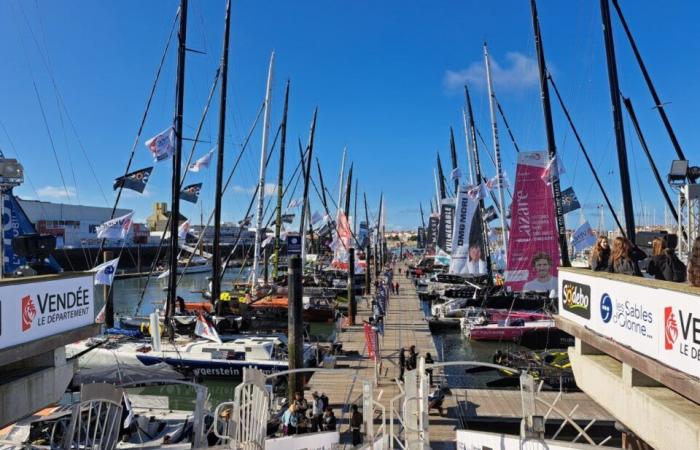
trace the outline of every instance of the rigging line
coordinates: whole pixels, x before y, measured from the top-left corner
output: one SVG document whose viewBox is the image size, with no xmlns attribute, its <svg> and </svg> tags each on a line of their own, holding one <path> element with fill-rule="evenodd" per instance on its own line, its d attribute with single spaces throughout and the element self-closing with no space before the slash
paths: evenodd
<svg viewBox="0 0 700 450">
<path fill-rule="evenodd" d="M 474 127 L 478 136 L 484 147 L 487 151 L 486 152 L 488 156 L 494 167 L 496 166 L 495 160 L 494 160 L 493 156 L 489 150 L 488 152 L 488 146 L 485 141 L 479 130 L 475 125 Z M 508 185 L 506 185 L 506 190 L 508 195 L 512 202 L 512 194 Z M 485 182 L 486 178 L 484 175 L 484 180 Z"/>
<path fill-rule="evenodd" d="M 519 153 L 520 149 L 517 143 L 507 120 L 505 114 L 499 101 L 494 95 L 496 102 L 497 108 L 500 114 L 510 138 L 513 145 L 517 153 Z"/>
</svg>

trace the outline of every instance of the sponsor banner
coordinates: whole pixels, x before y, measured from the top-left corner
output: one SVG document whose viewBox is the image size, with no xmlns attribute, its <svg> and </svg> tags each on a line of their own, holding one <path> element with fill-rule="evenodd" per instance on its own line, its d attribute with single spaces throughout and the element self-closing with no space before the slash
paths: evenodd
<svg viewBox="0 0 700 450">
<path fill-rule="evenodd" d="M 508 258 L 505 275 L 506 285 L 516 292 L 529 291 L 548 292 L 557 288 L 556 276 L 560 258 L 556 221 L 554 217 L 554 201 L 551 187 L 543 179 L 543 173 L 548 163 L 547 152 L 519 152 L 511 211 L 511 223 L 508 247 Z"/>
<path fill-rule="evenodd" d="M 561 316 L 673 368 L 696 377 L 700 378 L 700 297 L 676 291 L 639 285 L 576 273 L 562 272 L 560 278 L 559 312 Z"/>
<path fill-rule="evenodd" d="M 299 235 L 295 233 L 296 234 L 288 234 L 286 239 L 287 247 L 287 256 L 291 256 L 295 255 L 300 256 L 302 252 L 301 251 L 301 239 Z"/>
<path fill-rule="evenodd" d="M 366 248 L 369 244 L 369 230 L 368 223 L 362 220 L 359 224 L 359 229 L 357 239 L 361 248 Z"/>
<path fill-rule="evenodd" d="M 0 350 L 19 344 L 25 343 L 93 324 L 95 320 L 93 274 L 87 273 L 76 277 L 56 279 L 11 285 L 0 286 Z"/>
<path fill-rule="evenodd" d="M 417 249 L 421 249 L 425 248 L 426 244 L 426 232 L 425 227 L 420 226 L 422 227 L 418 227 L 417 234 Z"/>
<path fill-rule="evenodd" d="M 452 236 L 455 208 L 454 199 L 443 199 L 441 207 L 440 219 L 437 237 L 437 246 L 449 253 L 452 251 Z"/>
<path fill-rule="evenodd" d="M 430 215 L 429 222 L 427 234 L 427 245 L 426 247 L 429 252 L 434 252 L 437 243 L 437 239 L 439 224 L 439 217 L 434 216 Z"/>
<path fill-rule="evenodd" d="M 452 235 L 452 252 L 449 273 L 456 274 L 481 274 L 486 273 L 486 264 L 484 260 L 483 236 L 479 212 L 479 200 L 470 197 L 466 191 L 460 190 L 456 203 L 455 217 Z"/>
<path fill-rule="evenodd" d="M 363 325 L 366 343 L 367 349 L 367 354 L 369 358 L 376 361 L 377 356 L 376 351 L 377 347 L 376 344 L 377 334 L 369 323 L 365 322 Z"/>
<path fill-rule="evenodd" d="M 456 449 L 459 450 L 561 450 L 580 450 L 586 448 L 594 448 L 593 446 L 583 445 L 579 443 L 562 441 L 546 440 L 541 440 L 521 437 L 516 435 L 503 434 L 474 430 L 456 430 Z M 595 448 L 602 450 L 611 450 L 615 447 L 600 446 Z"/>
</svg>

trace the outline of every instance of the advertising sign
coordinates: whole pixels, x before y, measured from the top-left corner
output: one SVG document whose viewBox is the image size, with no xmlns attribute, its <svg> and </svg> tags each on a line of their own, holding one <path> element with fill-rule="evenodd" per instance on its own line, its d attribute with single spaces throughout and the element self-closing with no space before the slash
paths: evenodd
<svg viewBox="0 0 700 450">
<path fill-rule="evenodd" d="M 287 247 L 287 256 L 291 256 L 295 255 L 300 256 L 302 252 L 301 251 L 301 243 L 302 245 L 301 237 L 297 234 L 288 234 L 286 239 Z"/>
<path fill-rule="evenodd" d="M 376 346 L 376 342 L 377 336 L 371 325 L 366 322 L 363 325 L 366 343 L 368 357 L 371 359 L 376 360 L 377 356 L 376 351 L 377 347 Z"/>
<path fill-rule="evenodd" d="M 479 199 L 469 197 L 466 191 L 460 189 L 459 195 L 457 197 L 456 214 L 452 234 L 452 252 L 449 273 L 454 274 L 483 274 L 487 272 L 486 263 L 484 259 L 483 235 L 479 211 Z"/>
<path fill-rule="evenodd" d="M 638 285 L 565 271 L 560 273 L 559 300 L 559 315 L 673 368 L 700 378 L 700 297 L 671 290 Z"/>
<path fill-rule="evenodd" d="M 437 243 L 437 239 L 439 223 L 439 217 L 433 216 L 429 217 L 429 223 L 427 235 L 427 250 L 431 252 L 435 252 L 435 247 Z"/>
<path fill-rule="evenodd" d="M 554 215 L 554 202 L 552 188 L 542 178 L 548 163 L 547 153 L 543 152 L 519 152 L 511 211 L 511 226 L 508 247 L 508 257 L 505 275 L 506 284 L 516 292 L 529 291 L 548 292 L 557 288 L 557 270 L 560 260 L 557 225 Z"/>
<path fill-rule="evenodd" d="M 455 207 L 454 199 L 443 199 L 441 207 L 440 221 L 438 229 L 437 243 L 438 247 L 450 254 L 452 250 L 452 236 Z"/>
<path fill-rule="evenodd" d="M 424 249 L 426 245 L 426 237 L 425 228 L 421 226 L 422 227 L 418 227 L 417 232 L 417 248 L 420 249 Z"/>
<path fill-rule="evenodd" d="M 0 349 L 39 339 L 93 324 L 95 319 L 93 288 L 93 273 L 80 276 L 0 286 Z"/>
</svg>

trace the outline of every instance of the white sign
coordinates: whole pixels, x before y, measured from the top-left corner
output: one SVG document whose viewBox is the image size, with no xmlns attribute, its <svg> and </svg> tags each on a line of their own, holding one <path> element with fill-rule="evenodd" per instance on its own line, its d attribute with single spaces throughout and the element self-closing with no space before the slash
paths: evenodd
<svg viewBox="0 0 700 450">
<path fill-rule="evenodd" d="M 95 319 L 93 273 L 80 276 L 0 286 L 0 349 L 39 339 L 93 324 Z"/>
<path fill-rule="evenodd" d="M 613 340 L 651 358 L 655 359 L 675 369 L 700 378 L 700 297 L 672 290 L 644 286 L 561 270 L 559 278 L 559 314 L 563 317 Z"/>
</svg>

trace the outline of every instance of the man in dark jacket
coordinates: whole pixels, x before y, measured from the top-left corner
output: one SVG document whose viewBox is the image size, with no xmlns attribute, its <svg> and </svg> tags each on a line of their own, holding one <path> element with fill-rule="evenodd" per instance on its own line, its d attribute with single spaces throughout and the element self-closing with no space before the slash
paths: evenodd
<svg viewBox="0 0 700 450">
<path fill-rule="evenodd" d="M 362 443 L 361 428 L 363 421 L 363 415 L 359 412 L 357 404 L 352 404 L 352 413 L 350 421 L 350 425 L 352 433 L 352 445 L 356 446 Z"/>
</svg>

